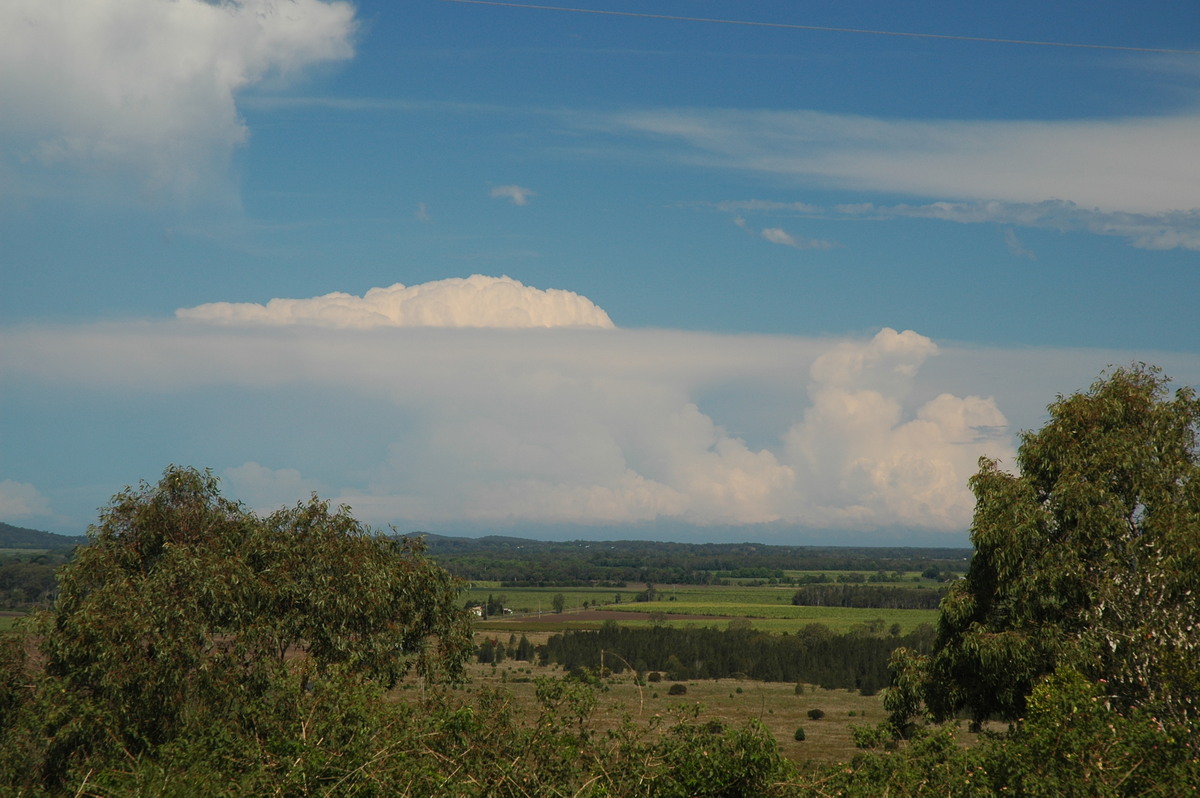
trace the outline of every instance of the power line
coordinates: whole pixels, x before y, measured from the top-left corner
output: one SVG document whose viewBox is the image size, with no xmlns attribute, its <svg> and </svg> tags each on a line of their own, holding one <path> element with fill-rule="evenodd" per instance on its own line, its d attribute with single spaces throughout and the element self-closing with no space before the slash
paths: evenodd
<svg viewBox="0 0 1200 798">
<path fill-rule="evenodd" d="M 628 17 L 657 20 L 690 22 L 823 32 L 960 41 L 1032 46 L 1103 50 L 1144 53 L 1187 55 L 1200 55 L 1200 50 L 1171 49 L 1083 43 L 1077 43 L 926 33 L 809 25 L 789 23 L 683 16 L 544 5 L 486 0 L 440 0 L 442 2 L 548 11 L 555 11 L 606 16 Z"/>
</svg>

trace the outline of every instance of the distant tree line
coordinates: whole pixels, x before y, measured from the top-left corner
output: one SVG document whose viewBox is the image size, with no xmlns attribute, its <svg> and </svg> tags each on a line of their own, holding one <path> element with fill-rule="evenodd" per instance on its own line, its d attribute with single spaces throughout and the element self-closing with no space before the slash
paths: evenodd
<svg viewBox="0 0 1200 798">
<path fill-rule="evenodd" d="M 640 673 L 661 672 L 673 680 L 729 678 L 738 675 L 758 680 L 812 683 L 825 688 L 856 689 L 869 696 L 889 683 L 888 661 L 892 651 L 901 646 L 916 651 L 929 651 L 935 635 L 931 626 L 925 625 L 907 635 L 882 636 L 882 620 L 872 627 L 838 635 L 822 624 L 811 624 L 793 635 L 771 634 L 737 626 L 726 629 L 707 627 L 623 627 L 609 621 L 598 631 L 571 631 L 551 636 L 541 653 L 545 661 L 560 664 L 565 670 L 601 668 L 618 673 L 630 666 Z"/>
<path fill-rule="evenodd" d="M 71 550 L 58 550 L 44 553 L 0 556 L 0 609 L 27 609 L 47 604 L 53 599 L 56 591 L 56 570 L 70 560 Z"/>
<path fill-rule="evenodd" d="M 429 557 L 453 574 L 471 581 L 495 581 L 506 587 L 603 585 L 612 587 L 640 583 L 709 585 L 728 579 L 758 579 L 786 584 L 793 582 L 784 571 L 806 570 L 857 573 L 863 582 L 890 579 L 902 572 L 948 573 L 965 570 L 972 552 L 968 549 L 938 549 L 851 547 L 804 547 L 749 544 L 704 544 L 639 541 L 590 542 L 547 542 L 495 536 L 472 539 L 426 535 Z"/>
<path fill-rule="evenodd" d="M 800 587 L 793 596 L 792 604 L 800 606 L 844 607 L 890 609 L 936 609 L 945 591 L 919 587 L 909 588 L 903 587 L 842 584 L 813 584 Z"/>
</svg>

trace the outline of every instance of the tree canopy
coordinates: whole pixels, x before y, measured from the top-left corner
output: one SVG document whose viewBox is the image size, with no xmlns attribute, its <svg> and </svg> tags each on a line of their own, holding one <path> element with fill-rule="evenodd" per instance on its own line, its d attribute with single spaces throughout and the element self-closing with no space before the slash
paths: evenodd
<svg viewBox="0 0 1200 798">
<path fill-rule="evenodd" d="M 422 555 L 420 542 L 376 536 L 356 521 L 345 507 L 333 510 L 317 497 L 262 518 L 219 495 L 217 480 L 206 472 L 171 466 L 158 483 L 120 492 L 89 531 L 90 543 L 59 573 L 59 599 L 31 630 L 46 671 L 28 706 L 42 717 L 41 735 L 25 741 L 36 748 L 36 738 L 48 741 L 46 750 L 22 752 L 42 767 L 44 784 L 51 785 L 85 761 L 153 752 L 177 740 L 225 727 L 233 737 L 270 738 L 272 724 L 289 722 L 322 684 L 338 684 L 346 696 L 366 681 L 388 688 L 413 666 L 426 676 L 458 675 L 469 651 L 470 628 L 453 578 Z"/>
<path fill-rule="evenodd" d="M 1049 421 L 1040 431 L 1023 433 L 1015 474 L 986 458 L 971 482 L 977 501 L 971 533 L 976 550 L 967 577 L 952 584 L 942 604 L 935 652 L 930 657 L 902 656 L 894 663 L 898 681 L 888 700 L 896 716 L 914 713 L 921 700 L 936 719 L 967 712 L 976 719 L 1022 717 L 1038 678 L 1066 667 L 1103 683 L 1111 699 L 1123 705 L 1148 707 L 1183 719 L 1196 717 L 1200 629 L 1194 622 L 1200 608 L 1200 453 L 1197 448 L 1200 402 L 1189 387 L 1169 393 L 1169 381 L 1155 368 L 1139 365 L 1115 370 L 1085 392 L 1058 398 L 1049 408 Z"/>
</svg>

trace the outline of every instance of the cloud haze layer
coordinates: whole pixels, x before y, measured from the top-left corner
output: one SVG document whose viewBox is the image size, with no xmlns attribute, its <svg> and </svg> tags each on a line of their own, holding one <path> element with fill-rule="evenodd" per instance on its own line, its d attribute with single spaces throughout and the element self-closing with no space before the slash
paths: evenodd
<svg viewBox="0 0 1200 798">
<path fill-rule="evenodd" d="M 310 451 L 286 462 L 270 455 L 286 445 L 264 424 L 248 447 L 260 455 L 233 463 L 212 452 L 201 463 L 218 469 L 245 500 L 268 507 L 322 488 L 375 523 L 612 524 L 670 521 L 700 526 L 780 523 L 799 527 L 865 530 L 900 527 L 961 534 L 973 505 L 965 483 L 980 455 L 1011 456 L 1007 419 L 991 398 L 938 391 L 928 400 L 913 399 L 921 368 L 939 347 L 913 331 L 882 330 L 868 340 L 827 341 L 612 329 L 611 324 L 579 330 L 578 316 L 560 313 L 546 329 L 518 329 L 510 320 L 539 318 L 528 309 L 531 297 L 553 314 L 582 303 L 607 322 L 604 312 L 575 294 L 537 291 L 510 280 L 479 277 L 374 291 L 361 299 L 340 294 L 297 302 L 276 300 L 242 313 L 214 305 L 179 313 L 183 320 L 10 332 L 0 368 L 5 376 L 74 391 L 156 394 L 187 405 L 184 391 L 201 395 L 218 386 L 265 419 L 281 387 L 294 396 L 330 389 L 377 403 L 372 415 L 356 420 L 387 446 L 378 461 L 362 463 L 356 479 L 323 466 L 329 452 Z M 703 405 L 714 391 L 737 397 L 722 414 L 754 431 L 736 433 Z M 494 288 L 501 292 L 483 303 L 495 325 L 481 330 L 480 317 L 464 311 Z M 766 397 L 782 412 L 756 419 L 756 405 Z M 438 312 L 390 301 L 396 293 Z M 286 431 L 300 439 L 314 434 L 303 427 Z M 316 416 L 306 423 L 320 428 L 328 423 Z"/>
</svg>

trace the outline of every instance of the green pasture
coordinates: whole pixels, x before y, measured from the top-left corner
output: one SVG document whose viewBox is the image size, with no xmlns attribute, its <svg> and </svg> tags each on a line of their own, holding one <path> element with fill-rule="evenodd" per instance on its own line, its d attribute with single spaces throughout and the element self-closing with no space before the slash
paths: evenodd
<svg viewBox="0 0 1200 798">
<path fill-rule="evenodd" d="M 810 624 L 820 624 L 839 634 L 863 627 L 881 619 L 885 635 L 896 622 L 901 626 L 900 634 L 907 634 L 923 623 L 935 624 L 937 616 L 936 610 L 876 610 L 849 608 L 805 608 L 818 611 L 805 618 L 748 618 L 752 629 L 775 634 L 796 634 Z M 539 619 L 526 616 L 498 618 L 475 622 L 475 627 L 482 632 L 527 633 L 556 633 L 573 630 L 597 629 L 603 622 L 595 620 L 573 620 L 570 612 L 559 616 L 549 615 Z M 617 620 L 622 625 L 648 627 L 657 623 L 679 627 L 726 627 L 732 618 L 694 618 L 659 621 L 637 613 L 630 613 L 629 620 Z"/>
<path fill-rule="evenodd" d="M 795 580 L 796 584 L 783 586 L 794 590 L 807 584 L 841 584 L 849 573 L 857 573 L 864 577 L 864 582 L 846 582 L 844 584 L 880 587 L 926 588 L 942 586 L 939 581 L 925 578 L 920 571 L 909 571 L 897 572 L 897 578 L 880 581 L 868 581 L 876 573 L 872 571 L 861 571 L 851 572 L 843 570 L 784 570 L 785 577 Z M 956 573 L 965 574 L 968 564 L 964 563 L 961 568 L 952 568 Z M 818 578 L 825 577 L 825 582 L 805 582 L 805 578 Z"/>
<path fill-rule="evenodd" d="M 650 602 L 609 608 L 633 615 L 639 613 L 645 614 L 648 621 L 651 613 L 680 614 L 749 619 L 755 628 L 768 629 L 770 622 L 785 622 L 774 624 L 779 630 L 802 627 L 811 623 L 821 623 L 834 628 L 848 628 L 882 619 L 885 629 L 898 622 L 904 633 L 922 623 L 935 623 L 938 615 L 938 610 L 921 610 L 796 606 L 789 604 Z"/>
<path fill-rule="evenodd" d="M 606 609 L 616 605 L 615 596 L 620 593 L 621 604 L 632 602 L 637 594 L 644 590 L 644 586 L 620 588 L 581 587 L 508 588 L 482 586 L 477 582 L 464 592 L 464 601 L 468 600 L 483 603 L 491 596 L 502 601 L 504 606 L 521 615 L 537 614 L 539 610 L 544 614 L 552 613 L 553 596 L 563 594 L 565 609 L 581 609 L 585 600 L 590 607 L 604 605 Z"/>
<path fill-rule="evenodd" d="M 621 624 L 650 625 L 661 623 L 724 626 L 733 618 L 745 618 L 756 629 L 778 633 L 794 633 L 809 624 L 820 623 L 840 633 L 881 620 L 884 631 L 899 623 L 901 635 L 907 633 L 923 623 L 936 623 L 937 610 L 914 610 L 798 606 L 790 604 L 794 589 L 774 586 L 665 586 L 657 587 L 659 601 L 637 602 L 632 599 L 644 589 L 638 588 L 529 588 L 507 589 L 474 587 L 466 593 L 470 600 L 483 602 L 491 595 L 513 611 L 512 615 L 491 618 L 476 625 L 481 629 L 544 631 L 596 628 L 600 621 L 575 617 L 586 601 L 589 609 L 622 612 Z M 565 612 L 558 616 L 551 610 L 554 594 L 563 594 Z M 668 619 L 672 615 L 711 616 L 707 618 Z M 614 602 L 616 592 L 621 594 L 621 602 Z"/>
<path fill-rule="evenodd" d="M 483 586 L 475 583 L 466 591 L 463 598 L 482 603 L 490 596 L 496 598 L 504 596 L 504 605 L 521 614 L 536 613 L 540 607 L 543 612 L 550 612 L 554 595 L 563 594 L 565 609 L 579 609 L 587 601 L 590 608 L 621 609 L 630 604 L 636 604 L 635 609 L 642 609 L 656 602 L 634 602 L 635 597 L 646 589 L 644 585 L 632 585 L 622 588 L 579 587 L 506 588 Z M 717 586 L 687 586 L 655 585 L 660 602 L 680 607 L 690 604 L 711 604 L 732 605 L 755 604 L 789 605 L 796 589 L 788 586 L 764 586 L 748 587 L 739 585 Z M 675 608 L 666 611 L 693 613 L 691 609 L 683 610 Z M 614 600 L 618 593 L 621 598 L 619 603 Z"/>
<path fill-rule="evenodd" d="M 0 634 L 6 633 L 11 630 L 19 619 L 25 617 L 25 615 L 8 613 L 0 613 Z"/>
</svg>

